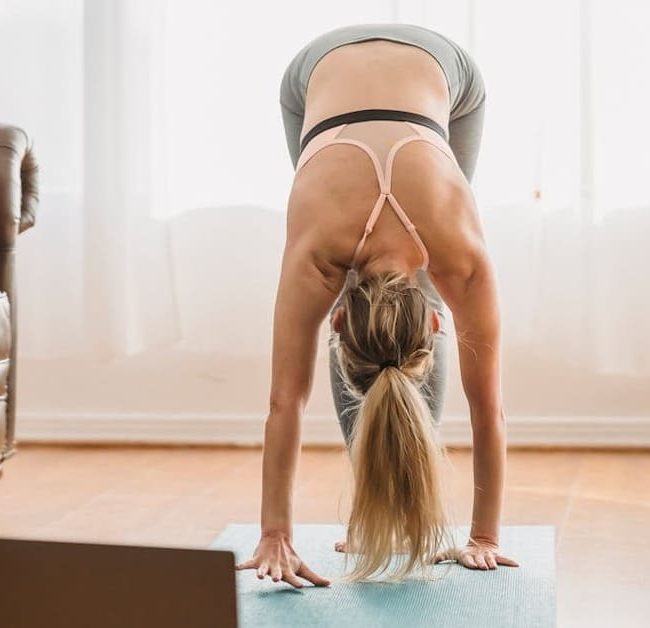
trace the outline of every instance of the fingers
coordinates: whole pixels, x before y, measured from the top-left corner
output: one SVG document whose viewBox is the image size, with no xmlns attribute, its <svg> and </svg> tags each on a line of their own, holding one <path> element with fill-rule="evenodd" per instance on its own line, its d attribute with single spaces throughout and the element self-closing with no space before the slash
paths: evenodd
<svg viewBox="0 0 650 628">
<path fill-rule="evenodd" d="M 268 563 L 264 562 L 258 567 L 257 574 L 258 579 L 264 579 L 264 578 L 268 572 L 269 568 L 269 567 Z"/>
<path fill-rule="evenodd" d="M 504 556 L 489 551 L 475 553 L 465 552 L 463 555 L 463 564 L 471 568 L 485 569 L 496 569 L 498 564 L 516 567 L 520 566 L 517 562 Z"/>
<path fill-rule="evenodd" d="M 332 583 L 328 580 L 318 575 L 314 572 L 303 562 L 300 567 L 296 573 L 302 577 L 308 580 L 317 586 L 328 586 Z"/>
<path fill-rule="evenodd" d="M 436 552 L 431 560 L 434 564 L 446 560 L 456 560 L 468 568 L 485 570 L 497 568 L 499 564 L 509 566 L 518 567 L 519 563 L 514 560 L 498 554 L 491 550 L 483 550 L 465 547 L 460 550 L 458 554 L 454 554 L 453 550 L 445 550 Z"/>
<path fill-rule="evenodd" d="M 298 575 L 308 580 L 317 586 L 329 586 L 331 581 L 313 572 L 308 566 L 303 563 L 295 574 L 285 568 L 285 573 L 283 576 L 283 571 L 279 565 L 269 566 L 268 562 L 263 562 L 257 567 L 255 558 L 235 565 L 235 569 L 239 570 L 253 568 L 257 568 L 256 575 L 261 580 L 265 578 L 267 574 L 271 577 L 274 582 L 278 582 L 283 579 L 298 588 L 302 588 L 303 584 L 298 578 Z"/>
<path fill-rule="evenodd" d="M 255 559 L 251 559 L 249 560 L 235 565 L 235 569 L 238 570 L 251 568 L 255 568 L 256 566 L 256 561 Z"/>
<path fill-rule="evenodd" d="M 294 573 L 289 572 L 284 575 L 282 579 L 297 588 L 302 588 L 303 584 Z"/>
<path fill-rule="evenodd" d="M 441 561 L 447 560 L 451 559 L 448 551 L 447 550 L 443 550 L 443 551 L 436 552 L 433 559 L 434 564 L 435 564 Z"/>
<path fill-rule="evenodd" d="M 518 563 L 514 560 L 501 555 L 497 555 L 496 558 L 497 563 L 500 564 L 509 566 L 518 567 L 520 563 Z"/>
</svg>

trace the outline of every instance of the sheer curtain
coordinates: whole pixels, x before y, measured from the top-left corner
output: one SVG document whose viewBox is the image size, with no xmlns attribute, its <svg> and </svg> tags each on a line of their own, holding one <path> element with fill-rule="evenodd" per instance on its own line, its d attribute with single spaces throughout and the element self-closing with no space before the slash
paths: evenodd
<svg viewBox="0 0 650 628">
<path fill-rule="evenodd" d="M 650 375 L 650 292 L 647 279 L 647 239 L 650 234 L 650 193 L 644 181 L 650 169 L 650 123 L 645 113 L 650 102 L 650 85 L 644 74 L 650 60 L 650 44 L 643 31 L 650 18 L 650 9 L 646 3 L 575 0 L 569 2 L 517 3 L 500 0 L 489 5 L 475 3 L 472 19 L 472 46 L 483 67 L 490 98 L 490 111 L 476 187 L 499 272 L 507 335 L 535 356 L 602 374 Z"/>
<path fill-rule="evenodd" d="M 183 351 L 213 356 L 249 356 L 266 365 L 271 347 L 271 318 L 284 234 L 284 212 L 293 173 L 287 152 L 278 103 L 280 77 L 293 53 L 322 31 L 348 23 L 401 21 L 422 24 L 451 36 L 474 55 L 484 75 L 488 92 L 486 123 L 474 188 L 499 280 L 506 366 L 522 359 L 566 366 L 589 374 L 641 378 L 650 376 L 650 290 L 646 274 L 650 228 L 649 82 L 650 40 L 645 32 L 650 9 L 642 0 L 547 0 L 543 2 L 386 0 L 317 4 L 298 2 L 215 2 L 211 0 L 9 0 L 0 5 L 0 79 L 5 88 L 0 107 L 0 120 L 24 127 L 34 139 L 42 169 L 42 202 L 37 224 L 20 242 L 21 354 L 26 358 L 115 360 L 155 351 Z"/>
<path fill-rule="evenodd" d="M 0 106 L 0 119 L 22 127 L 32 136 L 41 164 L 41 201 L 36 226 L 19 241 L 18 284 L 24 304 L 19 314 L 21 333 L 19 349 L 22 356 L 40 358 L 83 356 L 101 361 L 167 344 L 179 338 L 167 224 L 154 216 L 159 187 L 157 160 L 163 138 L 156 118 L 159 88 L 157 70 L 161 62 L 162 8 L 154 1 L 48 0 L 11 1 L 0 4 L 0 50 L 4 61 L 0 70 L 5 95 Z"/>
</svg>

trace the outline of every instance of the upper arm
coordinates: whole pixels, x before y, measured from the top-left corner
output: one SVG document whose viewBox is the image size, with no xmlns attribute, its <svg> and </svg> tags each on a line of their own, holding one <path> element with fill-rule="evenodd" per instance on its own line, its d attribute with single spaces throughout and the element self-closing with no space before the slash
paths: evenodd
<svg viewBox="0 0 650 628">
<path fill-rule="evenodd" d="M 452 313 L 457 336 L 462 385 L 471 408 L 493 412 L 502 410 L 500 363 L 501 321 L 495 273 L 484 247 L 481 252 L 475 259 L 470 277 L 466 278 L 450 275 L 435 282 L 441 295 L 449 306 Z"/>
<path fill-rule="evenodd" d="M 270 397 L 270 407 L 296 406 L 304 407 L 311 393 L 320 326 L 335 302 L 345 282 L 347 271 L 323 261 L 303 239 L 286 246 L 284 251 L 273 319 L 272 373 Z"/>
</svg>

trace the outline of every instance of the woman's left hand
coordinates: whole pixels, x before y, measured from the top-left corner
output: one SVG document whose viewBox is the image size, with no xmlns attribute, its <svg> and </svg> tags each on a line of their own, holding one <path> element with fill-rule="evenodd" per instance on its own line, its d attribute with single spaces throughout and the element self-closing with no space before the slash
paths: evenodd
<svg viewBox="0 0 650 628">
<path fill-rule="evenodd" d="M 478 541 L 471 538 L 463 548 L 454 548 L 450 550 L 444 550 L 435 554 L 433 561 L 434 564 L 445 560 L 456 560 L 468 568 L 473 569 L 496 569 L 498 564 L 516 567 L 520 566 L 517 562 L 500 554 L 498 548 L 498 544 L 487 541 Z"/>
</svg>

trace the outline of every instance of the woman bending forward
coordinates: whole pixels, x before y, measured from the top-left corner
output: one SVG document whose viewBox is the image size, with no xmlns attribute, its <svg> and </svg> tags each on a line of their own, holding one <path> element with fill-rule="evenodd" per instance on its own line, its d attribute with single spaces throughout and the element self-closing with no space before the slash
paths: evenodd
<svg viewBox="0 0 650 628">
<path fill-rule="evenodd" d="M 506 430 L 500 383 L 500 319 L 495 278 L 470 184 L 478 155 L 485 107 L 485 86 L 476 64 L 462 47 L 437 32 L 411 24 L 363 24 L 346 26 L 324 33 L 304 46 L 289 63 L 280 86 L 280 105 L 295 176 L 288 203 L 287 234 L 274 313 L 270 410 L 265 425 L 261 527 L 262 535 L 251 559 L 237 565 L 237 569 L 255 568 L 259 579 L 269 576 L 301 588 L 301 577 L 320 587 L 331 582 L 311 570 L 293 550 L 292 493 L 301 439 L 301 415 L 311 392 L 320 325 L 327 315 L 330 323 L 330 382 L 340 425 L 353 465 L 355 489 L 346 538 L 334 547 L 357 557 L 355 568 L 346 580 L 361 580 L 386 570 L 394 553 L 406 554 L 398 580 L 415 568 L 450 559 L 473 569 L 494 569 L 499 564 L 518 567 L 518 562 L 499 554 L 499 532 L 506 464 Z M 456 331 L 463 388 L 469 403 L 473 436 L 474 501 L 470 535 L 465 547 L 441 546 L 451 528 L 444 491 L 443 464 L 448 461 L 438 435 L 447 378 L 448 327 L 443 303 L 451 310 Z"/>
</svg>

